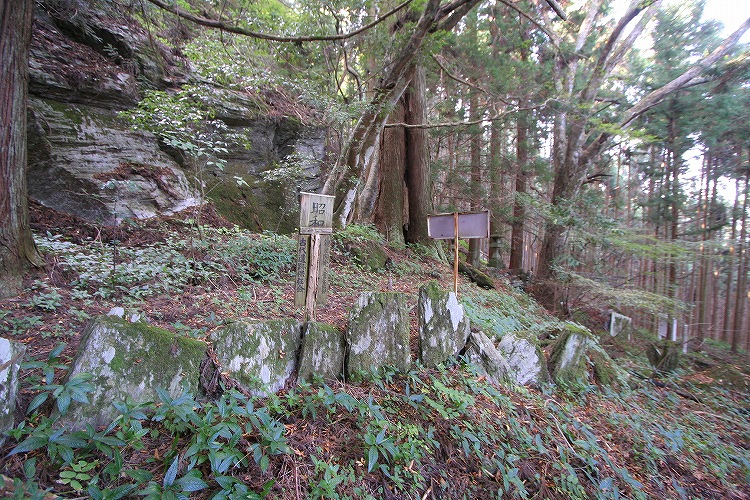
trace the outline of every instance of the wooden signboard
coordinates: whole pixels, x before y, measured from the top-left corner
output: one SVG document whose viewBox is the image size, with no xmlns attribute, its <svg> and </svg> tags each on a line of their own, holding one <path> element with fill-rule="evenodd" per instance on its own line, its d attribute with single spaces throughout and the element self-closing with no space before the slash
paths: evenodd
<svg viewBox="0 0 750 500">
<path fill-rule="evenodd" d="M 307 320 L 314 320 L 316 305 L 323 305 L 327 299 L 328 285 L 328 274 L 330 259 L 330 236 L 332 232 L 333 209 L 334 197 L 320 194 L 301 192 L 300 197 L 300 225 L 297 255 L 297 273 L 295 289 L 295 306 L 299 307 L 304 306 Z"/>
<path fill-rule="evenodd" d="M 439 214 L 428 216 L 428 236 L 435 239 L 454 239 L 454 293 L 457 294 L 458 286 L 458 262 L 459 258 L 458 243 L 459 238 L 469 239 L 474 238 L 489 238 L 489 211 L 484 211 L 480 212 L 474 212 Z"/>
<path fill-rule="evenodd" d="M 477 238 L 489 238 L 489 211 L 476 212 L 440 214 L 428 216 L 428 236 L 434 239 L 453 239 L 457 237 L 466 239 Z M 457 218 L 458 230 L 456 235 L 456 216 Z"/>
</svg>

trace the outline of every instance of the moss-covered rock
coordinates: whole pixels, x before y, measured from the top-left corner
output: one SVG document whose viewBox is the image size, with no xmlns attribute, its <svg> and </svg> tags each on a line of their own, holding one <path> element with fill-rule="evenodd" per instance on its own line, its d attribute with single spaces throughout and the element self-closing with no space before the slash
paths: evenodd
<svg viewBox="0 0 750 500">
<path fill-rule="evenodd" d="M 382 244 L 375 241 L 358 241 L 347 243 L 345 249 L 351 256 L 354 262 L 371 271 L 377 271 L 385 268 L 388 261 L 388 256 Z"/>
<path fill-rule="evenodd" d="M 486 274 L 468 263 L 459 261 L 459 272 L 467 276 L 469 279 L 480 287 L 486 289 L 495 289 L 494 281 Z"/>
<path fill-rule="evenodd" d="M 237 321 L 211 334 L 210 339 L 219 363 L 243 388 L 256 395 L 262 395 L 280 390 L 291 378 L 296 368 L 296 362 L 301 340 L 301 324 L 293 319 L 264 321 Z"/>
<path fill-rule="evenodd" d="M 350 311 L 349 326 L 346 337 L 347 351 L 347 364 L 346 369 L 347 377 L 357 374 L 374 371 L 386 366 L 391 366 L 405 372 L 410 368 L 409 321 L 407 299 L 405 294 L 394 292 L 366 292 L 361 295 Z"/>
<path fill-rule="evenodd" d="M 4 338 L 0 338 L 0 434 L 14 426 L 14 415 L 16 399 L 18 387 L 18 375 L 21 363 L 26 350 L 25 345 L 19 342 L 12 341 Z M 0 436 L 0 444 L 4 443 L 4 437 Z"/>
<path fill-rule="evenodd" d="M 312 381 L 314 377 L 318 376 L 325 380 L 340 380 L 343 376 L 345 349 L 345 338 L 343 333 L 331 325 L 315 322 L 311 322 L 304 325 L 299 359 L 298 380 Z"/>
<path fill-rule="evenodd" d="M 591 367 L 593 379 L 597 384 L 605 386 L 611 386 L 617 388 L 622 387 L 626 387 L 628 382 L 628 376 L 624 369 L 619 366 L 607 353 L 602 347 L 597 344 L 593 344 L 587 353 L 588 362 Z"/>
<path fill-rule="evenodd" d="M 199 388 L 199 370 L 208 346 L 203 342 L 174 334 L 139 322 L 132 323 L 120 318 L 108 316 L 96 318 L 90 322 L 81 340 L 78 351 L 72 364 L 69 378 L 81 373 L 89 373 L 94 390 L 89 396 L 90 404 L 73 402 L 63 421 L 75 427 L 82 427 L 88 423 L 95 427 L 108 424 L 117 414 L 112 402 L 130 400 L 136 402 L 158 401 L 157 388 L 165 389 L 172 397 L 177 397 L 185 390 L 197 395 Z"/>
<path fill-rule="evenodd" d="M 673 371 L 678 367 L 680 360 L 680 354 L 681 346 L 679 343 L 664 339 L 655 344 L 648 345 L 646 349 L 646 354 L 652 366 L 657 372 L 664 373 L 668 373 Z"/>
<path fill-rule="evenodd" d="M 559 383 L 570 384 L 579 384 L 586 383 L 588 379 L 587 362 L 586 355 L 589 347 L 594 340 L 590 333 L 580 328 L 566 327 L 559 334 L 552 345 L 549 358 L 549 364 L 554 380 Z"/>
<path fill-rule="evenodd" d="M 419 333 L 419 346 L 420 360 L 424 366 L 432 367 L 441 364 L 464 349 L 469 335 L 469 321 L 464 312 L 463 306 L 459 303 L 454 293 L 442 289 L 437 281 L 432 281 L 420 288 L 418 303 Z"/>
<path fill-rule="evenodd" d="M 554 380 L 558 383 L 570 385 L 579 385 L 589 383 L 619 387 L 627 386 L 628 378 L 627 373 L 615 363 L 607 353 L 599 344 L 596 338 L 586 328 L 574 323 L 566 323 L 551 345 L 548 363 Z"/>
</svg>

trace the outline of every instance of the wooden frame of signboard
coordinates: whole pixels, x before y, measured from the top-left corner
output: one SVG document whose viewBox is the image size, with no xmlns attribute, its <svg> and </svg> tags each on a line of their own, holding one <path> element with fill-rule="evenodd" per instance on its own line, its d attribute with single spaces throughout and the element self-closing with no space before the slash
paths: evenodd
<svg viewBox="0 0 750 500">
<path fill-rule="evenodd" d="M 478 238 L 489 238 L 489 211 L 481 211 L 479 212 L 458 212 L 432 215 L 428 217 L 428 237 L 435 239 L 453 239 L 454 249 L 454 267 L 453 271 L 454 285 L 454 294 L 458 292 L 458 265 L 459 257 L 458 242 L 459 238 L 469 239 Z"/>
</svg>

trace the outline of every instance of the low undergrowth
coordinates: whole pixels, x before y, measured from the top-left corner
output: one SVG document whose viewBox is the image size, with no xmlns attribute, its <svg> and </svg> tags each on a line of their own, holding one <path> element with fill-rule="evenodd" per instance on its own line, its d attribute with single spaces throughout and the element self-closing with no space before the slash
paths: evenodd
<svg viewBox="0 0 750 500">
<path fill-rule="evenodd" d="M 72 431 L 57 427 L 50 415 L 50 403 L 63 414 L 71 399 L 83 401 L 89 388 L 84 380 L 73 379 L 65 385 L 54 384 L 50 375 L 61 368 L 55 351 L 49 359 L 26 364 L 38 395 L 25 420 L 10 432 L 3 450 L 3 487 L 12 498 L 41 498 L 52 490 L 61 498 L 86 496 L 109 499 L 139 496 L 149 498 L 423 498 L 431 494 L 437 498 L 722 498 L 750 493 L 750 415 L 728 392 L 700 393 L 702 404 L 648 384 L 618 393 L 591 387 L 529 389 L 521 387 L 497 387 L 484 381 L 462 362 L 435 370 L 419 369 L 404 374 L 390 371 L 367 375 L 360 383 L 307 383 L 268 397 L 250 397 L 232 388 L 211 402 L 186 393 L 175 399 L 160 391 L 160 401 L 142 404 L 114 402 L 120 414 L 107 428 Z"/>
<path fill-rule="evenodd" d="M 258 235 L 231 228 L 202 228 L 199 238 L 187 221 L 178 232 L 156 228 L 134 229 L 129 236 L 155 234 L 160 237 L 131 246 L 115 239 L 79 241 L 50 233 L 36 236 L 39 247 L 47 253 L 48 270 L 28 278 L 26 293 L 0 304 L 0 335 L 25 343 L 31 359 L 21 367 L 20 414 L 0 449 L 0 490 L 7 498 L 405 498 L 741 498 L 750 496 L 750 417 L 745 371 L 738 367 L 733 385 L 720 385 L 720 379 L 684 366 L 657 386 L 647 377 L 632 377 L 632 385 L 615 391 L 594 386 L 524 388 L 491 385 L 461 360 L 438 369 L 418 368 L 406 374 L 385 370 L 357 381 L 302 384 L 268 397 L 253 397 L 230 388 L 214 401 L 189 392 L 172 399 L 163 391 L 156 402 L 113 401 L 120 415 L 107 427 L 74 430 L 57 425 L 56 415 L 64 414 L 70 405 L 85 402 L 92 388 L 85 374 L 63 382 L 80 333 L 88 319 L 119 305 L 148 317 L 154 325 L 201 339 L 228 319 L 239 317 L 270 318 L 293 314 L 294 239 L 269 233 Z M 345 325 L 347 311 L 360 292 L 375 289 L 401 290 L 415 295 L 417 287 L 445 268 L 420 248 L 389 249 L 390 268 L 374 272 L 352 265 L 340 245 L 342 239 L 373 239 L 368 227 L 352 227 L 334 240 L 329 301 L 318 319 L 341 328 Z M 492 330 L 538 334 L 560 324 L 520 292 L 479 291 L 462 282 L 460 294 L 478 326 Z M 639 340 L 636 336 L 620 360 L 632 373 L 650 373 L 645 357 L 636 350 Z"/>
</svg>

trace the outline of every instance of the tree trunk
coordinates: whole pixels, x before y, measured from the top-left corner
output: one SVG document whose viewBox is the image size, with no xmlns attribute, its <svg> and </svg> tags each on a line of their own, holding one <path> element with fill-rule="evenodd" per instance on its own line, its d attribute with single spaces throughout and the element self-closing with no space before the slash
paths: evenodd
<svg viewBox="0 0 750 500">
<path fill-rule="evenodd" d="M 385 236 L 387 241 L 395 245 L 404 244 L 405 204 L 406 192 L 404 182 L 406 167 L 406 131 L 402 125 L 394 127 L 386 127 L 383 132 L 380 145 L 379 194 L 374 215 L 374 223 Z M 389 121 L 395 123 L 403 123 L 405 114 L 403 98 L 390 115 Z"/>
<path fill-rule="evenodd" d="M 426 245 L 430 243 L 427 227 L 427 218 L 431 210 L 430 174 L 429 155 L 427 144 L 427 131 L 422 128 L 408 128 L 406 132 L 406 180 L 408 196 L 408 222 L 405 240 L 409 243 L 416 243 Z M 409 124 L 426 124 L 426 78 L 424 66 L 417 65 L 414 70 L 410 85 L 405 96 L 406 112 L 405 121 Z"/>
<path fill-rule="evenodd" d="M 441 6 L 440 0 L 427 0 L 420 16 L 404 44 L 392 58 L 386 62 L 383 75 L 375 86 L 373 99 L 355 127 L 346 149 L 337 166 L 326 181 L 322 192 L 336 195 L 336 223 L 342 226 L 351 221 L 371 221 L 376 207 L 377 199 L 380 194 L 379 178 L 381 137 L 388 117 L 388 111 L 392 110 L 401 98 L 409 83 L 409 78 L 414 66 L 414 62 L 427 36 L 437 31 L 452 29 L 468 11 L 476 5 L 479 0 L 460 0 Z"/>
<path fill-rule="evenodd" d="M 730 343 L 733 336 L 732 311 L 733 288 L 734 282 L 734 271 L 736 258 L 735 251 L 739 211 L 740 189 L 740 178 L 737 177 L 735 187 L 735 199 L 732 211 L 732 223 L 730 235 L 730 247 L 727 254 L 727 266 L 726 291 L 724 308 L 722 320 L 721 339 Z"/>
<path fill-rule="evenodd" d="M 0 298 L 12 297 L 21 291 L 23 270 L 27 264 L 41 265 L 42 260 L 33 241 L 29 225 L 26 176 L 27 152 L 26 120 L 28 93 L 28 65 L 34 1 L 30 0 L 5 0 L 0 6 L 0 102 L 4 103 L 0 109 L 0 185 L 4 191 L 0 201 L 0 287 Z"/>
<path fill-rule="evenodd" d="M 470 146 L 471 183 L 470 190 L 471 194 L 470 203 L 470 209 L 475 212 L 481 208 L 483 199 L 481 184 L 482 180 L 481 171 L 482 125 L 476 125 L 468 128 L 471 135 Z M 471 88 L 469 99 L 469 119 L 473 124 L 478 121 L 483 111 L 479 109 L 479 97 L 477 88 Z M 481 239 L 474 238 L 469 240 L 467 261 L 471 266 L 478 267 L 480 260 Z M 467 17 L 467 33 L 472 47 L 476 49 L 477 41 L 477 27 L 478 19 L 475 11 Z"/>
<path fill-rule="evenodd" d="M 515 195 L 511 228 L 511 238 L 509 271 L 515 275 L 519 275 L 523 270 L 525 206 L 522 197 L 526 192 L 528 161 L 528 137 L 529 127 L 526 112 L 521 111 L 517 113 L 516 134 L 516 157 L 517 163 L 515 185 Z"/>
<path fill-rule="evenodd" d="M 747 210 L 750 197 L 749 187 L 750 173 L 747 173 L 745 179 L 743 200 L 741 212 L 740 233 L 739 242 L 737 250 L 738 266 L 738 271 L 735 304 L 732 327 L 731 348 L 732 352 L 737 352 L 743 339 L 743 332 L 742 328 L 745 311 L 745 307 L 747 296 L 747 252 L 746 247 L 747 227 L 748 215 Z"/>
</svg>

